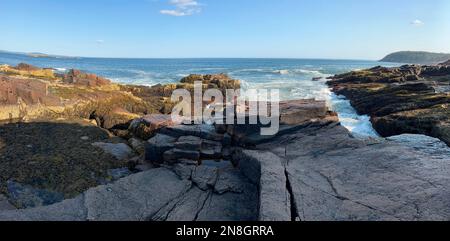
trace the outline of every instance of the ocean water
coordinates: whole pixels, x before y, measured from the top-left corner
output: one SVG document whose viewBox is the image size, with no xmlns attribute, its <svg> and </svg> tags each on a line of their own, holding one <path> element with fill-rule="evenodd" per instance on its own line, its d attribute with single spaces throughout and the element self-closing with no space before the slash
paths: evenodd
<svg viewBox="0 0 450 241">
<path fill-rule="evenodd" d="M 395 66 L 399 64 L 385 63 L 373 61 L 351 60 L 292 59 L 128 59 L 96 58 L 36 58 L 21 54 L 5 53 L 0 53 L 0 64 L 15 65 L 22 62 L 28 63 L 36 66 L 54 68 L 62 72 L 74 68 L 104 76 L 116 82 L 126 84 L 150 85 L 178 82 L 181 78 L 190 74 L 204 74 L 225 73 L 243 82 L 243 89 L 279 89 L 281 100 L 305 98 L 314 98 L 320 100 L 326 100 L 331 109 L 338 113 L 342 124 L 358 137 L 374 137 L 379 136 L 372 127 L 368 116 L 362 116 L 357 114 L 348 101 L 344 97 L 333 94 L 326 85 L 326 77 L 354 70 L 369 68 L 379 65 L 388 66 Z M 324 79 L 317 81 L 312 80 L 316 77 L 323 77 Z"/>
</svg>

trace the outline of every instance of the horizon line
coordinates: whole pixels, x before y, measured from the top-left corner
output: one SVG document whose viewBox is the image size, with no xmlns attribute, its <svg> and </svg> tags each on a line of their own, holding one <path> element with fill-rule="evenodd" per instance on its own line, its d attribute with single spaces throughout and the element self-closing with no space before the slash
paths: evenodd
<svg viewBox="0 0 450 241">
<path fill-rule="evenodd" d="M 366 61 L 371 61 L 380 62 L 380 59 L 374 59 L 352 58 L 346 58 L 324 57 L 110 57 L 88 56 L 75 56 L 55 54 L 50 54 L 39 52 L 25 52 L 4 50 L 0 50 L 0 53 L 7 53 L 14 54 L 25 55 L 32 58 L 57 58 L 80 59 L 138 59 L 285 59 L 290 60 L 288 59 L 297 60 L 305 59 L 314 60 L 345 60 Z M 32 56 L 33 54 L 38 55 L 44 55 L 38 57 Z"/>
</svg>

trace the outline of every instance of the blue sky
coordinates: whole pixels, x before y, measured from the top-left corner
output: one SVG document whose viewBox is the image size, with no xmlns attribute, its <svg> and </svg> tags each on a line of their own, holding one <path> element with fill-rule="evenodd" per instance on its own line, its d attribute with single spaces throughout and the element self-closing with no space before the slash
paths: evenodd
<svg viewBox="0 0 450 241">
<path fill-rule="evenodd" d="M 450 1 L 446 0 L 63 0 L 0 0 L 0 20 L 1 26 L 0 49 L 5 50 L 27 52 L 40 52 L 73 56 L 170 58 L 175 57 L 246 57 L 311 58 L 363 59 L 378 59 L 391 52 L 402 50 L 419 50 L 443 52 L 450 52 Z"/>
</svg>

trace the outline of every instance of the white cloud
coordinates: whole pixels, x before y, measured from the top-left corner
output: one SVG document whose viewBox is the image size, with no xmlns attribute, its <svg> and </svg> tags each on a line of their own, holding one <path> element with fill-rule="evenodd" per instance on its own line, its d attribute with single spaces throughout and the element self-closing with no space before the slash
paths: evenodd
<svg viewBox="0 0 450 241">
<path fill-rule="evenodd" d="M 193 0 L 170 0 L 169 3 L 170 5 L 174 6 L 175 9 L 167 10 L 168 9 L 162 10 L 159 12 L 162 14 L 181 17 L 182 16 L 187 16 L 195 14 L 200 12 L 201 10 L 200 4 L 197 1 Z"/>
<path fill-rule="evenodd" d="M 106 42 L 103 40 L 96 40 L 96 43 L 100 45 Z"/>
<path fill-rule="evenodd" d="M 412 21 L 410 24 L 414 26 L 419 27 L 424 25 L 424 22 L 420 20 L 416 19 L 417 20 Z"/>
<path fill-rule="evenodd" d="M 186 13 L 182 11 L 176 10 L 161 10 L 160 13 L 165 15 L 178 16 L 186 16 Z"/>
</svg>

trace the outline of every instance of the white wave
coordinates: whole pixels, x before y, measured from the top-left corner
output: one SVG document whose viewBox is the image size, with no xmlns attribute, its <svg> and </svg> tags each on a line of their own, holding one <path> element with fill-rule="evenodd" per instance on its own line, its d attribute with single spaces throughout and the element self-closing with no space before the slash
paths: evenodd
<svg viewBox="0 0 450 241">
<path fill-rule="evenodd" d="M 274 73 L 284 75 L 288 75 L 290 73 L 289 70 L 276 70 L 272 72 Z"/>
<path fill-rule="evenodd" d="M 299 69 L 297 71 L 301 73 L 314 74 L 321 74 L 320 71 L 314 70 Z"/>
<path fill-rule="evenodd" d="M 238 73 L 253 72 L 271 72 L 271 70 L 258 68 L 249 68 L 247 69 L 240 69 L 229 72 L 232 73 Z"/>
<path fill-rule="evenodd" d="M 227 69 L 225 68 L 215 67 L 212 67 L 208 68 L 194 68 L 187 70 L 190 72 L 197 72 L 212 71 L 222 71 Z"/>
<path fill-rule="evenodd" d="M 66 68 L 53 68 L 58 72 L 62 72 L 63 73 L 67 72 L 68 69 Z"/>
<path fill-rule="evenodd" d="M 366 115 L 358 115 L 355 109 L 351 106 L 350 101 L 345 98 L 341 96 L 337 96 L 337 95 L 331 92 L 331 109 L 337 113 L 342 126 L 346 128 L 355 136 L 361 138 L 365 138 L 369 137 L 376 138 L 380 136 L 374 129 L 370 121 L 370 117 Z"/>
</svg>

